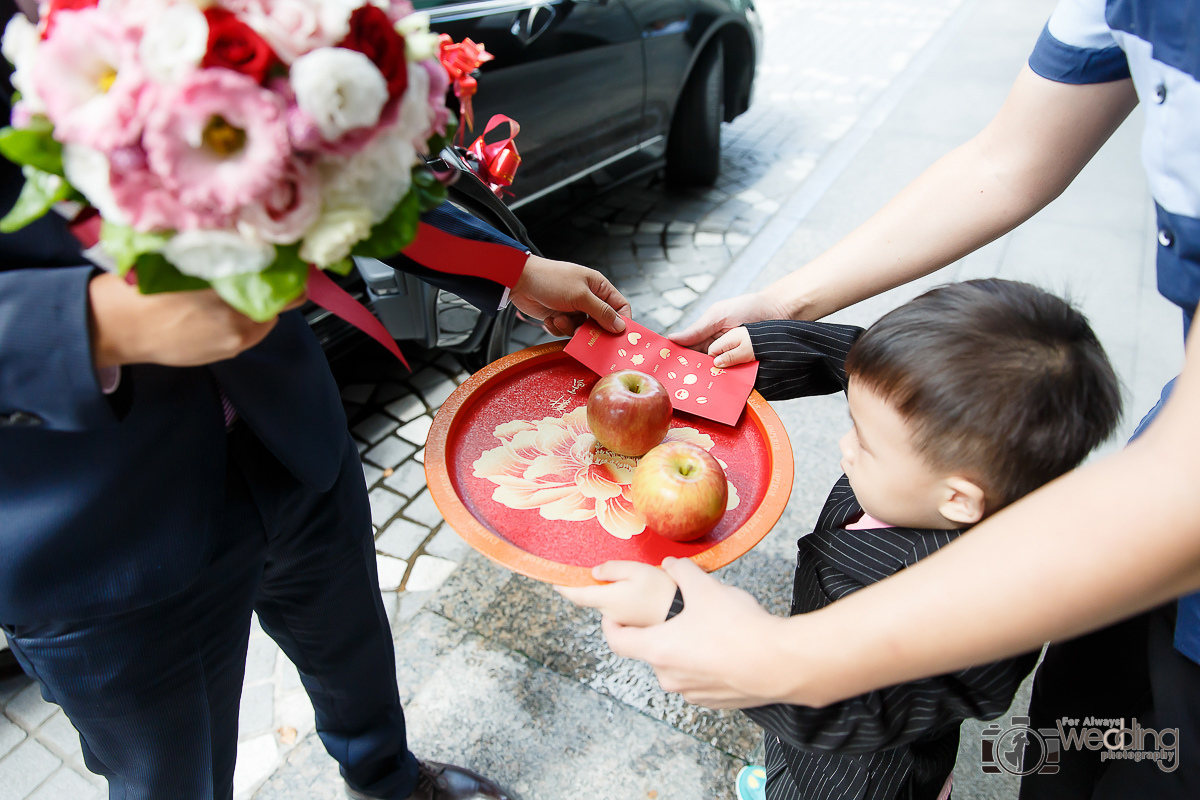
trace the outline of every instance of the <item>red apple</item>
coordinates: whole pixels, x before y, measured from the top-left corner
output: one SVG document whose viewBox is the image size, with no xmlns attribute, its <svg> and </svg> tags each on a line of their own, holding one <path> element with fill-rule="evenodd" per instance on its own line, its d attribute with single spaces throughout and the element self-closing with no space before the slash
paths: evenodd
<svg viewBox="0 0 1200 800">
<path fill-rule="evenodd" d="M 727 479 L 719 462 L 705 450 L 693 444 L 684 442 L 665 442 L 650 450 L 640 461 L 633 474 L 631 485 L 631 497 L 634 507 L 644 518 L 649 528 L 663 537 L 676 541 L 688 541 L 701 537 L 715 527 L 725 512 L 728 499 Z"/>
<path fill-rule="evenodd" d="M 621 370 L 601 378 L 591 390 L 587 403 L 587 417 L 589 428 L 601 445 L 618 454 L 629 456 L 641 456 L 661 442 L 669 429 L 672 411 L 670 398 L 664 386 L 652 376 L 635 370 Z"/>
</svg>

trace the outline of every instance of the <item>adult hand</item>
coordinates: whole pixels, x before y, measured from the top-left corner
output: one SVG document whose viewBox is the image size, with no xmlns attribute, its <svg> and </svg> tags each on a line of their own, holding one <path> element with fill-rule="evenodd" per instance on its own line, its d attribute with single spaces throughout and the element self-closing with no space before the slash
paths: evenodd
<svg viewBox="0 0 1200 800">
<path fill-rule="evenodd" d="M 528 259 L 520 278 L 510 294 L 511 302 L 522 312 L 542 320 L 546 330 L 553 335 L 568 336 L 589 316 L 610 332 L 619 334 L 626 326 L 620 316 L 631 316 L 630 304 L 602 274 L 595 270 L 568 262 L 554 261 L 531 255 Z"/>
<path fill-rule="evenodd" d="M 577 587 L 555 586 L 557 592 L 575 604 L 599 610 L 607 620 L 617 624 L 642 627 L 655 625 L 665 621 L 675 596 L 676 584 L 663 570 L 644 563 L 625 561 L 609 561 L 592 568 L 592 576 L 605 584 Z"/>
<path fill-rule="evenodd" d="M 612 651 L 621 656 L 640 659 L 652 665 L 662 689 L 681 694 L 688 702 L 712 708 L 744 708 L 776 702 L 778 691 L 773 688 L 771 663 L 767 651 L 785 621 L 766 612 L 751 595 L 739 589 L 725 585 L 708 575 L 690 560 L 670 558 L 663 561 L 663 568 L 678 586 L 684 596 L 684 611 L 670 621 L 651 627 L 628 627 L 606 617 L 603 622 L 603 629 Z"/>
<path fill-rule="evenodd" d="M 752 293 L 719 301 L 708 308 L 701 318 L 686 329 L 668 335 L 669 339 L 678 344 L 715 355 L 711 346 L 726 333 L 746 323 L 774 319 L 789 319 L 790 315 L 779 301 L 764 293 Z M 729 361 L 718 366 L 731 366 L 751 360 L 753 355 L 747 357 L 744 352 L 730 353 Z"/>
<path fill-rule="evenodd" d="M 136 363 L 152 363 L 170 366 L 196 366 L 228 359 L 259 343 L 274 327 L 276 318 L 260 324 L 234 310 L 212 290 L 142 294 L 116 274 L 106 273 L 91 280 L 89 286 L 93 356 L 96 367 L 101 369 Z M 296 308 L 305 300 L 302 295 L 287 308 Z"/>
</svg>

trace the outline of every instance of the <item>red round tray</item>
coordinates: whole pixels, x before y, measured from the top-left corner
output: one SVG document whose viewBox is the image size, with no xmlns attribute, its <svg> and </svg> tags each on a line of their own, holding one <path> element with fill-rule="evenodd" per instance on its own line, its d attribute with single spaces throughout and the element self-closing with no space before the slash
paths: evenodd
<svg viewBox="0 0 1200 800">
<path fill-rule="evenodd" d="M 585 417 L 586 398 L 599 376 L 563 352 L 561 342 L 531 347 L 500 359 L 474 374 L 450 396 L 437 413 L 428 437 L 425 461 L 429 490 L 444 518 L 472 547 L 511 570 L 544 582 L 575 586 L 595 584 L 589 569 L 608 560 L 633 560 L 656 565 L 667 556 L 688 557 L 709 572 L 730 563 L 755 546 L 778 521 L 790 495 L 794 468 L 790 443 L 778 416 L 756 391 L 736 426 L 731 427 L 677 411 L 667 438 L 681 438 L 702 445 L 723 463 L 738 500 L 711 533 L 686 544 L 664 539 L 643 525 L 628 499 L 628 479 L 636 460 L 593 448 Z"/>
</svg>

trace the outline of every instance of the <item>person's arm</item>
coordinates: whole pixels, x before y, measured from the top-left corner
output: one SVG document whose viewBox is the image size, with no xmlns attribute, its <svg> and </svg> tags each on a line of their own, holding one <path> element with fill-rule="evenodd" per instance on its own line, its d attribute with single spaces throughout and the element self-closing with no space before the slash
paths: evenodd
<svg viewBox="0 0 1200 800">
<path fill-rule="evenodd" d="M 620 315 L 631 316 L 630 304 L 599 271 L 571 263 L 555 261 L 531 254 L 524 245 L 447 202 L 423 214 L 420 220 L 430 228 L 418 232 L 417 240 L 400 254 L 386 261 L 390 266 L 409 273 L 431 284 L 458 294 L 486 313 L 495 315 L 505 295 L 521 311 L 542 321 L 549 332 L 556 335 L 570 335 L 586 317 L 592 317 L 607 330 L 619 334 L 625 327 Z"/>
<path fill-rule="evenodd" d="M 143 295 L 114 274 L 97 275 L 91 266 L 11 270 L 0 274 L 0 415 L 9 424 L 39 424 L 55 430 L 78 431 L 118 420 L 97 378 L 97 370 L 135 363 L 187 366 L 227 359 L 262 340 L 276 322 L 256 323 L 233 310 L 211 290 Z"/>
<path fill-rule="evenodd" d="M 1191 342 L 1184 371 L 1162 413 L 1141 437 L 1116 455 L 1063 476 L 974 527 L 971 532 L 919 563 L 820 611 L 784 620 L 768 614 L 748 594 L 721 584 L 686 561 L 666 560 L 663 566 L 685 594 L 685 612 L 664 625 L 640 629 L 605 626 L 613 652 L 651 662 L 665 690 L 680 692 L 691 702 L 712 707 L 744 707 L 776 702 L 821 706 L 877 688 L 992 661 L 1085 633 L 1200 589 L 1200 407 L 1200 345 Z M 758 643 L 752 653 L 738 646 L 744 640 Z"/>
<path fill-rule="evenodd" d="M 745 713 L 768 732 L 794 747 L 811 752 L 849 754 L 865 754 L 900 746 L 968 718 L 992 720 L 1008 709 L 1021 682 L 1037 662 L 1037 653 L 1030 654 L 940 676 L 907 682 L 859 695 L 821 707 L 777 703 L 744 709 Z"/>
<path fill-rule="evenodd" d="M 706 346 L 723 333 L 746 322 L 780 318 L 816 320 L 854 303 L 937 270 L 1010 231 L 1058 196 L 1135 107 L 1137 100 L 1131 79 L 1080 85 L 1049 80 L 1024 67 L 999 113 L 980 134 L 937 161 L 872 217 L 822 255 L 759 292 L 715 303 L 698 322 L 669 338 L 686 346 Z"/>
<path fill-rule="evenodd" d="M 860 327 L 826 323 L 791 320 L 772 320 L 747 324 L 745 328 L 752 350 L 752 357 L 760 361 L 754 387 L 769 401 L 836 393 L 846 389 L 848 380 L 844 364 L 854 343 L 863 332 Z M 715 365 L 724 366 L 718 358 Z M 733 337 L 737 330 L 726 335 Z M 718 341 L 714 349 L 722 345 Z"/>
</svg>

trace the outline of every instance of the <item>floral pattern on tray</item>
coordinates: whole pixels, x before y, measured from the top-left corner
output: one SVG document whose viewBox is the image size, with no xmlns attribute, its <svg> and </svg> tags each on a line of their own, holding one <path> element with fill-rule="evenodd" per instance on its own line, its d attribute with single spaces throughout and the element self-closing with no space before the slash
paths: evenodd
<svg viewBox="0 0 1200 800">
<path fill-rule="evenodd" d="M 493 435 L 502 444 L 485 452 L 473 463 L 474 475 L 497 484 L 491 499 L 513 509 L 536 509 L 544 519 L 582 522 L 594 519 L 608 534 L 621 539 L 628 539 L 645 531 L 645 521 L 633 506 L 630 496 L 630 482 L 639 459 L 613 453 L 599 444 L 587 425 L 585 405 L 559 417 L 548 417 L 535 421 L 518 420 L 497 425 Z M 686 441 L 710 451 L 714 445 L 713 438 L 691 427 L 673 427 L 663 441 Z M 727 510 L 735 509 L 740 503 L 736 487 L 730 481 Z M 728 466 L 718 458 L 723 468 Z"/>
</svg>

